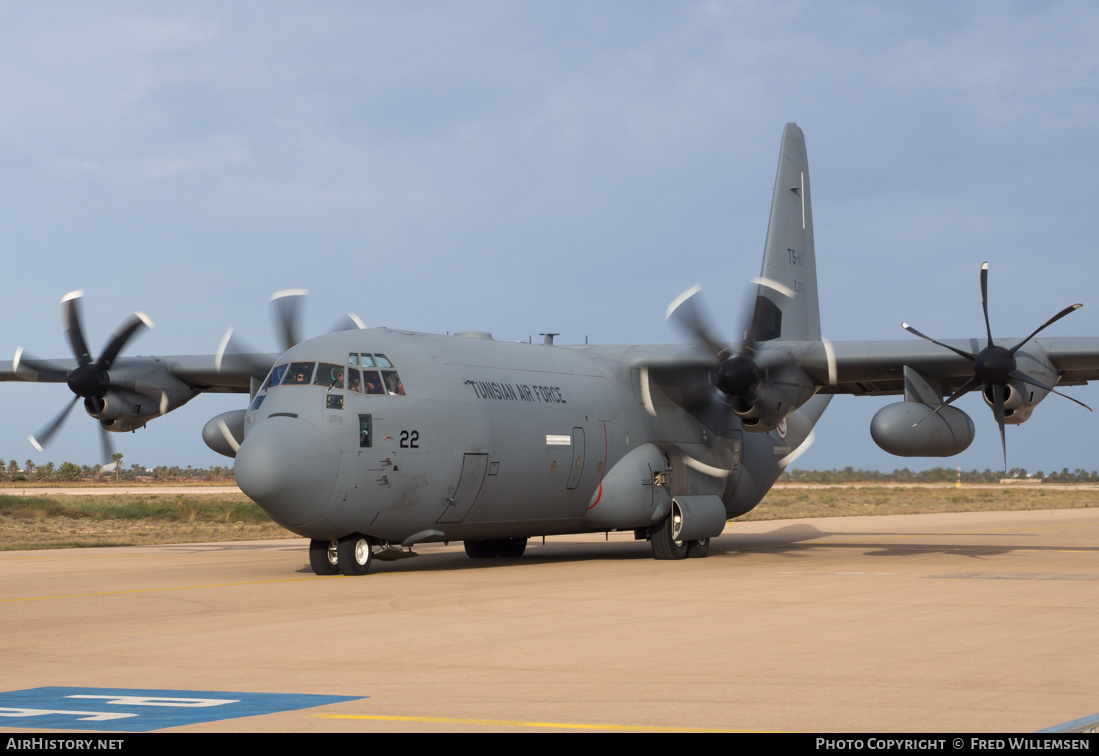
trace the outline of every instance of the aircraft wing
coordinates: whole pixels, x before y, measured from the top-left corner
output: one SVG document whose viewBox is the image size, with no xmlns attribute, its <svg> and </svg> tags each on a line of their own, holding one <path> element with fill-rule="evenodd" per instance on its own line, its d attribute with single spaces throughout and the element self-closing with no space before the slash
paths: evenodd
<svg viewBox="0 0 1099 756">
<path fill-rule="evenodd" d="M 277 358 L 278 354 L 254 353 L 219 357 L 215 354 L 171 356 L 139 356 L 119 358 L 111 368 L 112 376 L 131 377 L 132 382 L 140 382 L 140 378 L 157 374 L 181 382 L 191 389 L 201 392 L 230 393 L 249 393 L 252 379 L 262 380 Z M 0 361 L 0 381 L 49 382 L 65 382 L 59 375 L 68 373 L 77 367 L 76 360 L 70 359 L 35 360 L 30 364 L 21 361 L 17 368 L 15 361 Z M 157 386 L 155 378 L 138 390 L 167 390 L 170 386 Z M 174 383 L 171 388 L 179 388 Z"/>
<path fill-rule="evenodd" d="M 864 395 L 895 395 L 904 393 L 904 368 L 909 367 L 928 377 L 941 381 L 948 394 L 967 382 L 974 374 L 974 363 L 936 344 L 914 339 L 903 340 L 847 341 L 777 341 L 760 345 L 761 354 L 786 355 L 810 377 L 818 393 Z M 1099 378 L 1099 338 L 1087 337 L 1040 338 L 1030 342 L 1018 353 L 1024 358 L 1036 361 L 1047 361 L 1054 370 L 1057 386 L 1083 385 Z M 656 345 L 631 349 L 628 358 L 632 366 L 649 370 L 653 374 L 671 378 L 716 371 L 718 363 L 710 352 L 698 345 Z M 980 339 L 957 339 L 942 342 L 962 351 L 977 353 L 985 346 Z M 996 340 L 1008 346 L 1017 343 L 1019 339 Z"/>
<path fill-rule="evenodd" d="M 756 342 L 750 352 L 712 342 L 705 346 L 653 349 L 631 354 L 630 361 L 639 371 L 640 400 L 655 417 L 654 404 L 661 401 L 651 388 L 658 387 L 666 397 L 705 422 L 709 408 L 720 393 L 748 430 L 763 432 L 777 428 L 787 415 L 816 394 L 903 395 L 903 401 L 882 407 L 871 424 L 871 436 L 885 451 L 902 456 L 950 456 L 964 450 L 974 438 L 974 426 L 970 418 L 951 403 L 970 391 L 981 391 L 997 419 L 1006 460 L 1005 424 L 1023 424 L 1047 395 L 1054 392 L 1090 410 L 1084 403 L 1057 388 L 1099 380 L 1099 338 L 1035 338 L 995 340 L 991 346 L 984 340 L 782 341 Z"/>
<path fill-rule="evenodd" d="M 910 368 L 928 378 L 940 380 L 947 394 L 969 381 L 974 376 L 974 362 L 936 344 L 912 340 L 826 342 L 806 346 L 798 361 L 813 378 L 822 393 L 882 395 L 905 393 L 904 369 Z M 1030 362 L 1032 372 L 1051 372 L 1048 383 L 1059 385 L 1081 385 L 1099 378 L 1099 338 L 1050 338 L 1031 341 L 1015 355 L 1021 369 Z M 943 341 L 947 345 L 971 354 L 978 354 L 985 345 L 978 339 Z M 996 340 L 1006 347 L 1019 343 L 1017 339 Z"/>
<path fill-rule="evenodd" d="M 209 392 L 222 393 L 249 393 L 252 380 L 262 380 L 270 370 L 279 356 L 277 353 L 253 353 L 228 356 L 224 356 L 219 360 L 217 355 L 191 355 L 162 358 L 172 375 L 193 386 Z"/>
<path fill-rule="evenodd" d="M 41 360 L 26 356 L 19 350 L 12 361 L 0 362 L 0 381 L 62 383 L 75 394 L 55 417 L 30 437 L 31 443 L 41 451 L 61 427 L 69 413 L 81 399 L 88 414 L 100 421 L 103 461 L 110 460 L 114 453 L 106 431 L 125 432 L 142 427 L 151 420 L 175 410 L 202 393 L 248 393 L 253 385 L 258 386 L 277 358 L 277 354 L 190 355 L 161 357 L 147 356 L 112 358 L 108 366 L 86 359 Z"/>
</svg>

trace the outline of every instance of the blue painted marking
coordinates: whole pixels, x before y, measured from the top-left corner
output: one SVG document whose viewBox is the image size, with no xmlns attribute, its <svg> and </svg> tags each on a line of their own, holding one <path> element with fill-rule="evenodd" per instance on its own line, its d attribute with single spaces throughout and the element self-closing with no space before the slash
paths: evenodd
<svg viewBox="0 0 1099 756">
<path fill-rule="evenodd" d="M 57 687 L 42 687 L 18 691 L 0 692 L 0 726 L 51 729 L 68 729 L 142 732 L 186 725 L 316 707 L 339 702 L 359 700 L 363 697 L 206 691 Z"/>
</svg>

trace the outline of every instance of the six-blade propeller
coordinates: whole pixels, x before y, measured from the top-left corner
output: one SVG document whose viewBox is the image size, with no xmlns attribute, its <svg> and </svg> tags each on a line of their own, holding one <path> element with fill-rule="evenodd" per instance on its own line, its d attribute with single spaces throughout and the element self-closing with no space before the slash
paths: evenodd
<svg viewBox="0 0 1099 756">
<path fill-rule="evenodd" d="M 1071 400 L 1091 411 L 1087 405 L 1048 386 L 1018 369 L 1015 354 L 1025 344 L 1046 328 L 1082 306 L 1077 303 L 1063 309 L 1010 349 L 994 344 L 988 312 L 988 263 L 984 262 L 981 267 L 980 279 L 981 297 L 987 336 L 987 346 L 975 354 L 956 348 L 925 335 L 907 323 L 902 323 L 903 328 L 914 335 L 949 350 L 973 363 L 973 375 L 927 416 L 933 415 L 965 393 L 980 385 L 990 398 L 999 428 L 1006 470 L 1005 403 L 1005 392 L 1010 381 L 1015 380 L 1028 384 Z"/>
<path fill-rule="evenodd" d="M 60 314 L 63 328 L 77 363 L 75 368 L 69 369 L 52 362 L 33 358 L 20 347 L 16 351 L 12 369 L 26 381 L 66 383 L 75 396 L 46 426 L 27 438 L 37 450 L 42 451 L 58 431 L 79 399 L 83 398 L 88 409 L 93 412 L 101 411 L 104 397 L 113 387 L 110 371 L 120 353 L 137 332 L 144 327 L 154 327 L 152 322 L 143 312 L 135 312 L 126 317 L 115 330 L 97 359 L 93 359 L 85 339 L 80 306 L 84 291 L 75 291 L 67 294 L 61 299 Z M 113 455 L 113 448 L 106 430 L 100 426 L 101 442 L 105 461 L 110 461 Z"/>
</svg>

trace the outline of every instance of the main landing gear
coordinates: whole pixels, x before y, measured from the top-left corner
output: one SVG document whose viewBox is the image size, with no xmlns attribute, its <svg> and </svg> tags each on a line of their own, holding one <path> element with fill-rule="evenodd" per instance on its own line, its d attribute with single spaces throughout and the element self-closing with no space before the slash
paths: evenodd
<svg viewBox="0 0 1099 756">
<path fill-rule="evenodd" d="M 650 538 L 654 558 L 658 560 L 676 560 L 691 557 L 702 558 L 709 554 L 710 538 L 694 540 L 677 540 L 682 522 L 681 516 L 677 514 L 671 514 L 651 529 Z"/>
<path fill-rule="evenodd" d="M 470 558 L 518 557 L 524 554 L 528 538 L 511 538 L 509 539 L 472 540 L 464 541 L 465 551 Z"/>
</svg>

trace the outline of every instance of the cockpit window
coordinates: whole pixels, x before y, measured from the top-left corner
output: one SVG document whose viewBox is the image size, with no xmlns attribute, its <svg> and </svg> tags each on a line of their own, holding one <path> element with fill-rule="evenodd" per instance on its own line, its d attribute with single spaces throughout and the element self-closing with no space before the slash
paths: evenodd
<svg viewBox="0 0 1099 756">
<path fill-rule="evenodd" d="M 279 384 L 288 365 L 284 363 L 273 368 L 262 387 L 262 390 L 266 391 L 270 387 Z"/>
<path fill-rule="evenodd" d="M 347 390 L 370 395 L 380 395 L 401 396 L 405 395 L 405 390 L 393 364 L 383 353 L 348 353 L 348 367 L 327 363 L 320 363 L 314 384 L 333 388 L 344 388 L 343 378 L 346 374 L 346 386 Z M 341 370 L 339 378 L 334 377 Z M 362 367 L 361 372 L 354 366 Z"/>
<path fill-rule="evenodd" d="M 311 362 L 294 362 L 289 365 L 289 369 L 285 373 L 282 382 L 283 385 L 308 385 L 312 377 L 315 363 Z"/>
<path fill-rule="evenodd" d="M 345 366 L 321 362 L 317 371 L 314 384 L 323 386 L 327 388 L 344 389 L 344 380 Z"/>
<path fill-rule="evenodd" d="M 405 395 L 405 392 L 397 373 L 395 370 L 383 370 L 382 373 L 386 391 L 390 395 Z"/>
<path fill-rule="evenodd" d="M 383 387 L 379 372 L 375 370 L 364 370 L 363 374 L 365 393 L 369 394 L 380 395 L 387 393 Z"/>
</svg>

